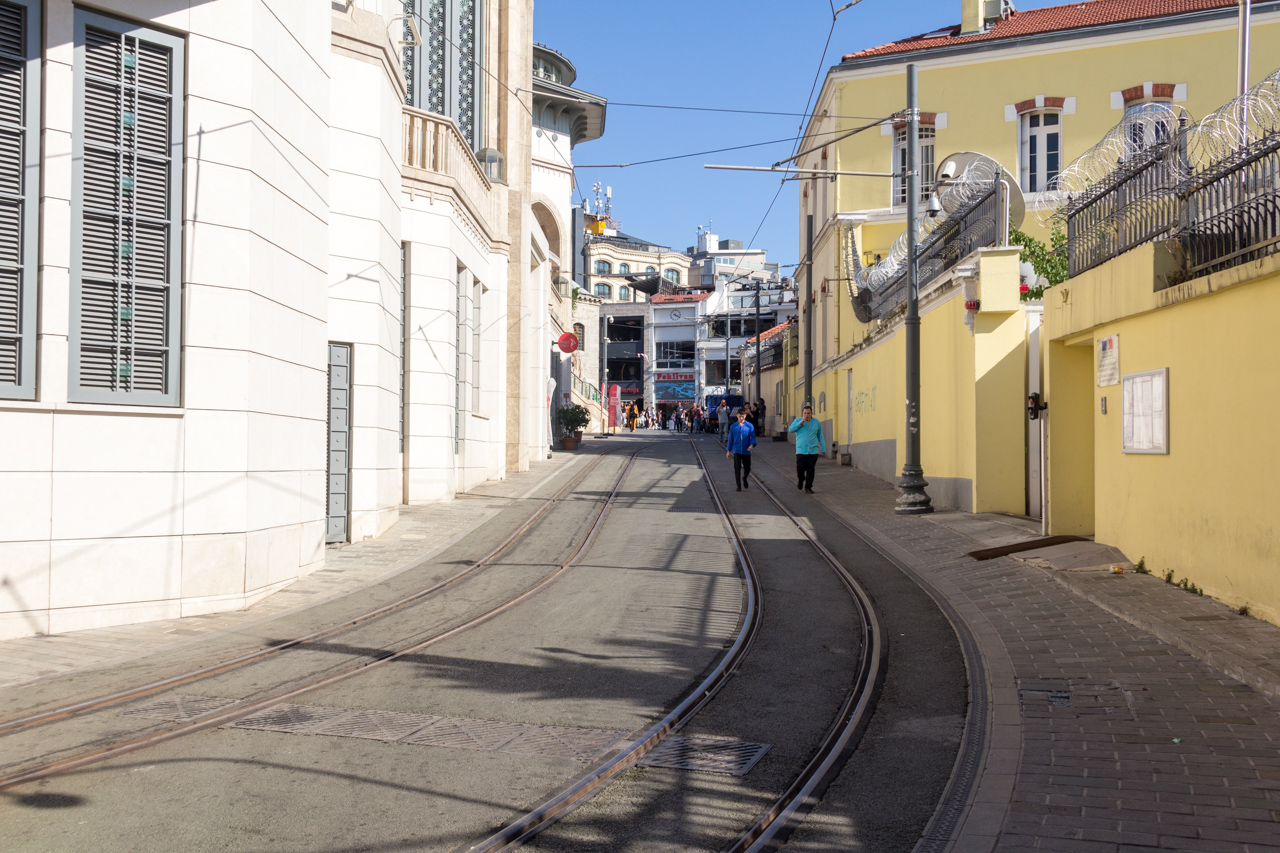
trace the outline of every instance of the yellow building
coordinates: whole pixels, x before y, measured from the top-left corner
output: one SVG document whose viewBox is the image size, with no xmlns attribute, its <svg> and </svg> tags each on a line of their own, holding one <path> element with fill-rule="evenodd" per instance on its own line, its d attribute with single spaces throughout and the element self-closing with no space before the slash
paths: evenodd
<svg viewBox="0 0 1280 853">
<path fill-rule="evenodd" d="M 937 172 L 954 152 L 979 152 L 999 162 L 1021 191 L 1027 213 L 1022 230 L 1046 243 L 1052 238 L 1039 220 L 1062 200 L 1046 190 L 1065 166 L 1093 147 L 1127 112 L 1162 102 L 1197 119 L 1235 94 L 1236 0 L 1171 0 L 1158 4 L 1126 0 L 1092 0 L 1036 10 L 1012 11 L 1009 4 L 956 0 L 958 24 L 846 56 L 826 77 L 795 165 L 812 170 L 890 172 L 904 167 L 905 127 L 896 114 L 905 107 L 906 64 L 918 65 L 921 115 L 922 208 Z M 1040 514 L 1039 429 L 1027 429 L 1026 393 L 1037 388 L 1039 306 L 1020 301 L 1018 252 L 997 239 L 966 246 L 922 277 L 922 458 L 934 504 L 968 510 Z M 857 268 L 885 258 L 905 226 L 906 187 L 902 179 L 802 175 L 799 213 L 802 257 L 807 223 L 813 219 L 813 301 L 802 309 L 799 346 L 812 322 L 815 407 L 824 427 L 856 465 L 886 479 L 894 479 L 903 462 L 905 432 L 901 314 L 889 303 L 877 315 L 860 319 L 849 290 Z M 1253 81 L 1280 65 L 1280 2 L 1254 3 Z M 795 414 L 801 402 L 803 353 L 795 366 L 765 372 L 793 371 L 779 414 Z"/>
</svg>

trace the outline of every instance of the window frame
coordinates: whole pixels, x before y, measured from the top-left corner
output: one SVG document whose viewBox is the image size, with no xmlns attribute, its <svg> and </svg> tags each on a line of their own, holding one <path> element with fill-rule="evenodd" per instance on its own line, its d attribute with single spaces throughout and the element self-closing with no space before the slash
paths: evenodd
<svg viewBox="0 0 1280 853">
<path fill-rule="evenodd" d="M 186 38 L 124 19 L 74 7 L 74 27 L 71 234 L 68 375 L 68 400 L 74 402 L 163 407 L 180 407 L 182 398 L 182 314 L 185 292 L 183 275 L 185 167 Z M 170 179 L 168 191 L 169 237 L 166 285 L 169 289 L 166 322 L 166 345 L 168 356 L 165 371 L 166 392 L 117 391 L 83 386 L 80 381 L 84 222 L 85 103 L 86 29 L 90 27 L 158 44 L 171 50 L 171 73 L 169 145 Z"/>
<path fill-rule="evenodd" d="M 680 271 L 676 269 L 667 269 L 662 272 L 662 277 L 669 282 L 678 286 L 681 282 Z"/>
<path fill-rule="evenodd" d="M 1019 114 L 1019 183 L 1023 193 L 1043 192 L 1049 189 L 1054 179 L 1060 175 L 1063 167 L 1064 133 L 1063 110 L 1054 108 L 1037 108 Z M 1047 165 L 1051 153 L 1057 158 L 1057 168 L 1051 175 Z M 1049 136 L 1055 136 L 1056 150 L 1051 152 L 1049 147 Z M 1036 151 L 1037 141 L 1044 139 L 1044 152 Z M 1054 116 L 1052 125 L 1044 120 L 1048 116 Z M 1035 127 L 1031 126 L 1033 117 L 1039 120 Z"/>
<path fill-rule="evenodd" d="M 936 125 L 920 123 L 919 128 L 919 154 L 918 163 L 920 174 L 920 202 L 926 204 L 933 191 L 936 174 Z M 905 126 L 893 128 L 891 167 L 895 173 L 892 183 L 891 207 L 906 207 L 907 181 L 903 174 L 906 170 L 907 140 L 908 128 Z"/>
<path fill-rule="evenodd" d="M 629 264 L 624 262 L 619 264 L 618 269 L 618 274 L 630 274 L 630 268 Z"/>
<path fill-rule="evenodd" d="M 610 285 L 604 282 L 596 282 L 594 295 L 598 298 L 605 299 L 612 299 L 612 289 Z"/>
<path fill-rule="evenodd" d="M 620 285 L 618 289 L 618 299 L 621 301 L 630 301 L 631 293 L 630 288 L 626 285 Z"/>
<path fill-rule="evenodd" d="M 37 394 L 37 358 L 39 299 L 38 279 L 40 183 L 43 3 L 38 0 L 5 0 L 8 4 L 24 9 L 23 103 L 21 136 L 23 149 L 19 168 L 20 190 L 15 196 L 21 200 L 22 209 L 19 225 L 21 235 L 19 244 L 17 306 L 17 383 L 0 385 L 0 399 L 35 401 Z"/>
</svg>

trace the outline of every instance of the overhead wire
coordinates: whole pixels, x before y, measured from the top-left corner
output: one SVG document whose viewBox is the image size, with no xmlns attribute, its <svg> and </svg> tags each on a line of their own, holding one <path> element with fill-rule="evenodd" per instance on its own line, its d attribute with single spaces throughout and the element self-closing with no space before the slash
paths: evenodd
<svg viewBox="0 0 1280 853">
<path fill-rule="evenodd" d="M 583 164 L 573 166 L 577 169 L 604 168 L 620 168 L 664 162 L 701 156 L 708 154 L 732 151 L 796 141 L 797 137 L 787 137 L 778 139 L 754 143 L 669 156 L 640 161 L 614 164 Z M 832 135 L 841 131 L 826 131 L 812 136 Z"/>
</svg>

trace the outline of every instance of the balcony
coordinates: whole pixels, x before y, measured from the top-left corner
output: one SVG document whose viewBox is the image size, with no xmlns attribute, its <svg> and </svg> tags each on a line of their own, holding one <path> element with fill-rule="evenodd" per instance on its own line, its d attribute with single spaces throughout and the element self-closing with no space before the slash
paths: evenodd
<svg viewBox="0 0 1280 853">
<path fill-rule="evenodd" d="M 412 196 L 416 194 L 449 194 L 471 215 L 487 241 L 497 240 L 500 203 L 497 192 L 453 120 L 448 117 L 407 107 L 402 107 L 402 175 L 405 190 Z"/>
</svg>

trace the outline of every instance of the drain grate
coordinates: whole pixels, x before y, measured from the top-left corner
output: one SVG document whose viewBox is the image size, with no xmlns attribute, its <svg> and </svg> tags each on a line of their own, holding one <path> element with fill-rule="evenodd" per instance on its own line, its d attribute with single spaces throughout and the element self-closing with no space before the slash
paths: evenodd
<svg viewBox="0 0 1280 853">
<path fill-rule="evenodd" d="M 749 772 L 772 746 L 768 744 L 718 738 L 700 737 L 672 736 L 655 748 L 640 764 L 646 766 L 731 774 L 741 776 Z"/>
<path fill-rule="evenodd" d="M 288 733 L 312 733 L 313 729 L 324 723 L 329 722 L 347 713 L 347 709 L 297 705 L 282 703 L 268 708 L 232 723 L 229 727 L 261 730 Z"/>
<path fill-rule="evenodd" d="M 237 704 L 235 700 L 213 697 L 177 695 L 163 698 L 123 712 L 123 716 L 145 717 L 168 721 L 187 722 Z"/>
<path fill-rule="evenodd" d="M 597 730 L 572 727 L 540 726 L 526 731 L 497 750 L 508 754 L 564 757 L 590 762 L 628 735 L 624 731 Z"/>
<path fill-rule="evenodd" d="M 402 739 L 402 743 L 490 751 L 495 751 L 534 727 L 527 724 L 462 718 L 442 718 L 433 724 Z"/>
<path fill-rule="evenodd" d="M 375 710 L 354 710 L 322 723 L 310 732 L 311 734 L 361 738 L 389 742 L 399 740 L 442 719 L 438 716 Z"/>
</svg>

